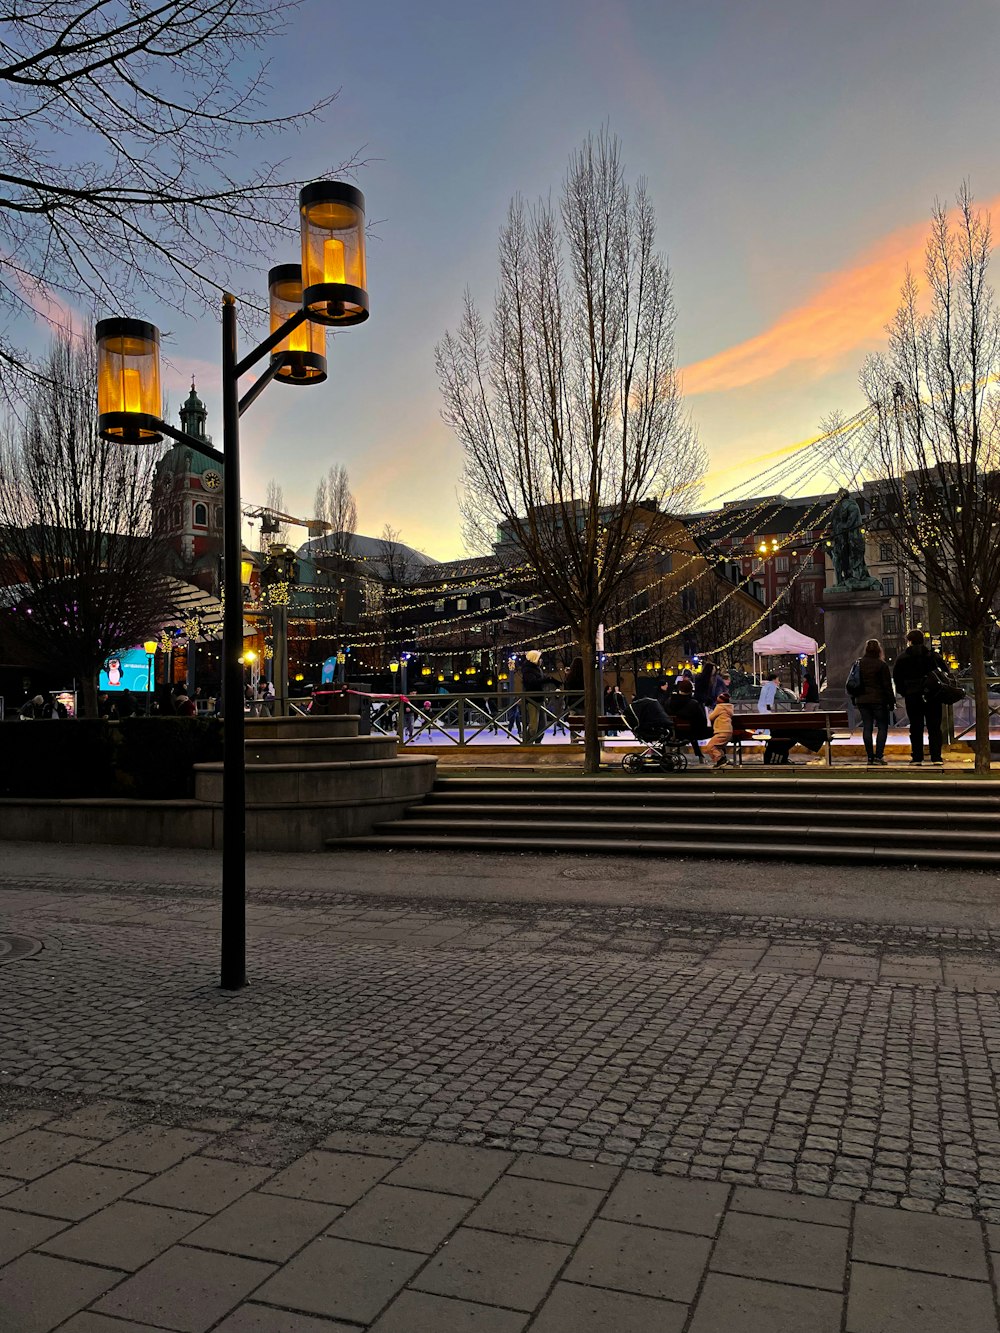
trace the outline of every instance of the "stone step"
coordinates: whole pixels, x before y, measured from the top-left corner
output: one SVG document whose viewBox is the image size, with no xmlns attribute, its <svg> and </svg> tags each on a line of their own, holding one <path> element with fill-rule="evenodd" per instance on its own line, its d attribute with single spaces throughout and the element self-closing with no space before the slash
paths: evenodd
<svg viewBox="0 0 1000 1333">
<path fill-rule="evenodd" d="M 794 830 L 768 810 L 762 810 L 753 818 L 742 812 L 726 817 L 719 813 L 706 829 L 698 829 L 698 836 L 727 841 L 774 839 L 786 840 L 793 830 L 796 836 L 833 841 L 872 837 L 886 844 L 908 844 L 915 849 L 935 844 L 945 846 L 966 844 L 982 850 L 996 850 L 1000 855 L 1000 838 L 995 828 L 931 828 L 881 824 L 874 833 L 863 823 L 845 827 L 837 818 L 816 813 L 795 822 Z M 651 836 L 691 838 L 693 825 L 686 816 L 653 815 L 637 819 L 609 818 L 605 811 L 588 821 L 583 838 L 616 839 L 629 842 Z M 390 834 L 418 832 L 447 838 L 456 826 L 450 812 L 436 817 L 419 808 L 409 810 L 403 819 L 377 826 L 376 832 Z M 538 837 L 538 816 L 499 819 L 495 817 L 461 822 L 461 832 L 486 836 L 492 832 L 501 837 Z M 543 835 L 576 838 L 581 832 L 578 819 L 566 818 L 562 810 L 544 822 Z"/>
<path fill-rule="evenodd" d="M 883 777 L 837 778 L 788 777 L 748 778 L 723 774 L 662 774 L 648 776 L 638 775 L 557 778 L 541 776 L 507 778 L 442 776 L 435 786 L 435 795 L 460 794 L 493 801 L 520 800 L 530 790 L 533 799 L 564 793 L 576 798 L 629 799 L 641 793 L 657 795 L 666 800 L 690 799 L 704 800 L 722 792 L 733 798 L 747 796 L 794 800 L 817 798 L 830 801 L 863 799 L 866 803 L 904 800 L 914 804 L 925 801 L 946 802 L 952 807 L 958 801 L 1000 811 L 1000 783 L 944 778 L 895 780 Z"/>
<path fill-rule="evenodd" d="M 830 806 L 818 801 L 779 805 L 754 798 L 739 801 L 716 795 L 714 801 L 686 804 L 680 814 L 676 802 L 638 800 L 614 804 L 614 820 L 657 822 L 669 817 L 690 824 L 712 824 L 720 818 L 771 822 L 786 825 L 826 823 L 838 829 L 864 828 L 871 818 L 871 808 L 858 803 Z M 591 823 L 608 821 L 610 804 L 585 801 L 573 802 L 555 798 L 545 801 L 492 803 L 444 798 L 432 791 L 424 803 L 406 812 L 409 818 L 433 818 L 440 822 L 491 822 L 498 827 L 516 821 L 539 822 L 555 819 Z M 892 810 L 891 819 L 895 827 L 981 830 L 997 837 L 1000 846 L 1000 823 L 994 810 L 923 809 Z"/>
<path fill-rule="evenodd" d="M 435 835 L 406 831 L 407 824 L 391 832 L 347 839 L 327 839 L 328 849 L 424 850 L 465 851 L 492 853 L 519 853 L 532 852 L 577 855 L 650 856 L 675 858 L 734 857 L 743 860 L 782 860 L 823 863 L 922 865 L 1000 871 L 1000 852 L 976 850 L 970 847 L 955 849 L 937 844 L 915 853 L 911 848 L 878 842 L 867 830 L 864 839 L 856 834 L 850 840 L 808 842 L 786 836 L 749 844 L 657 836 L 634 842 L 617 838 L 500 835 L 496 833 Z"/>
</svg>

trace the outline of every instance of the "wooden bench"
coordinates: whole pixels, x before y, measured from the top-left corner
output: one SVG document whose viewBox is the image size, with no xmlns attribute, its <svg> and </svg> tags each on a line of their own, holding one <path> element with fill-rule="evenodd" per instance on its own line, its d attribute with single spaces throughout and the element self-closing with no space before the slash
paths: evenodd
<svg viewBox="0 0 1000 1333">
<path fill-rule="evenodd" d="M 627 719 L 618 714 L 605 715 L 598 715 L 597 722 L 599 736 L 620 731 L 632 731 Z M 584 714 L 567 714 L 561 719 L 571 732 L 583 732 L 585 724 Z"/>
<path fill-rule="evenodd" d="M 822 732 L 825 737 L 827 766 L 832 765 L 832 743 L 835 731 L 849 731 L 849 722 L 846 710 L 818 710 L 814 711 L 788 711 L 735 713 L 733 718 L 734 728 L 758 732 L 766 729 L 771 736 L 794 737 L 796 732 L 813 731 Z M 742 764 L 742 742 L 735 742 L 737 761 Z"/>
</svg>

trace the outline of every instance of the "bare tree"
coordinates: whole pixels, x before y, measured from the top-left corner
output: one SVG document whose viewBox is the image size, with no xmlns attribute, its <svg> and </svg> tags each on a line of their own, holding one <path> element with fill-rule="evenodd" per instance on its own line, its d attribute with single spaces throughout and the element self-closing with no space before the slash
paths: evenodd
<svg viewBox="0 0 1000 1333">
<path fill-rule="evenodd" d="M 85 712 L 95 713 L 97 674 L 109 654 L 132 646 L 158 631 L 172 606 L 164 579 L 166 542 L 151 526 L 151 495 L 156 461 L 155 450 L 126 449 L 99 439 L 96 430 L 96 367 L 92 340 L 79 342 L 63 337 L 55 342 L 42 369 L 43 377 L 29 393 L 24 424 L 9 425 L 0 439 L 0 582 L 21 588 L 18 614 L 20 637 L 49 662 L 58 662 L 82 682 Z"/>
<path fill-rule="evenodd" d="M 916 275 L 907 271 L 898 311 L 889 326 L 889 352 L 869 358 L 860 378 L 871 409 L 866 435 L 875 478 L 872 488 L 878 505 L 877 527 L 886 532 L 915 577 L 925 582 L 955 626 L 968 635 L 976 708 L 976 772 L 990 768 L 989 712 L 984 647 L 986 627 L 1000 592 L 1000 560 L 996 557 L 1000 529 L 1000 367 L 1000 321 L 989 276 L 992 240 L 989 216 L 976 209 L 970 189 L 965 185 L 959 193 L 957 218 L 950 218 L 944 205 L 935 205 L 924 270 L 931 304 L 925 314 Z"/>
<path fill-rule="evenodd" d="M 379 545 L 380 549 L 380 560 L 383 566 L 386 579 L 394 590 L 410 582 L 413 574 L 407 549 L 401 541 L 401 531 L 386 521 L 383 527 Z"/>
<path fill-rule="evenodd" d="M 314 502 L 314 517 L 330 525 L 322 540 L 322 553 L 344 555 L 349 553 L 351 541 L 357 526 L 357 510 L 356 501 L 350 487 L 347 469 L 340 463 L 330 467 L 317 486 Z"/>
<path fill-rule="evenodd" d="M 258 151 L 260 140 L 316 115 L 334 99 L 328 95 L 303 112 L 275 116 L 266 112 L 267 68 L 252 57 L 288 20 L 300 0 L 291 0 L 279 11 L 264 0 L 161 0 L 154 4 L 126 0 L 0 0 L 0 125 L 0 306 L 8 318 L 0 340 L 0 385 L 8 389 L 29 358 L 10 337 L 16 320 L 56 313 L 65 301 L 128 313 L 146 296 L 181 307 L 212 301 L 220 285 L 232 290 L 247 257 L 270 252 L 280 232 L 290 229 L 294 184 Z"/>
<path fill-rule="evenodd" d="M 674 361 L 675 312 L 667 263 L 655 250 L 655 214 L 644 184 L 627 185 L 619 140 L 604 133 L 587 139 L 570 160 L 559 203 L 512 201 L 499 241 L 499 279 L 492 320 L 488 325 L 468 294 L 458 331 L 446 335 L 435 352 L 447 423 L 456 431 L 465 451 L 462 504 L 467 539 L 474 550 L 487 548 L 498 529 L 531 567 L 538 582 L 570 624 L 585 668 L 585 770 L 594 772 L 600 764 L 594 660 L 596 631 L 619 585 L 640 564 L 657 535 L 657 509 L 691 504 L 705 461 L 684 411 Z"/>
<path fill-rule="evenodd" d="M 284 499 L 283 488 L 277 480 L 273 478 L 268 481 L 265 494 L 265 507 L 275 513 L 271 516 L 271 541 L 276 544 L 287 545 L 290 532 L 288 524 L 279 518 L 275 519 L 274 515 L 284 513 Z"/>
</svg>

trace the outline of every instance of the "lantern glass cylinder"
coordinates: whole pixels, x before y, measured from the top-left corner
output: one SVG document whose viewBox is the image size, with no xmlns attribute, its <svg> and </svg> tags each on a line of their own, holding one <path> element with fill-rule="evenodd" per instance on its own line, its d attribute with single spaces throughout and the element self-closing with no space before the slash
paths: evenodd
<svg viewBox="0 0 1000 1333">
<path fill-rule="evenodd" d="M 159 361 L 159 332 L 154 325 L 137 319 L 112 318 L 98 322 L 96 330 L 98 358 L 98 427 L 101 438 L 131 444 L 153 444 L 161 441 L 162 402 Z"/>
<path fill-rule="evenodd" d="M 301 226 L 303 303 L 311 319 L 325 325 L 344 326 L 363 322 L 369 315 L 364 240 L 365 214 L 364 195 L 354 187 L 340 182 L 318 181 L 304 187 L 299 196 Z"/>
<path fill-rule="evenodd" d="M 283 363 L 274 376 L 278 382 L 293 384 L 317 384 L 327 379 L 326 332 L 324 325 L 309 319 L 296 326 L 275 348 L 271 357 L 272 364 L 283 354 Z M 299 264 L 286 264 L 271 268 L 268 276 L 271 333 L 276 332 L 288 319 L 302 308 L 302 270 Z"/>
</svg>

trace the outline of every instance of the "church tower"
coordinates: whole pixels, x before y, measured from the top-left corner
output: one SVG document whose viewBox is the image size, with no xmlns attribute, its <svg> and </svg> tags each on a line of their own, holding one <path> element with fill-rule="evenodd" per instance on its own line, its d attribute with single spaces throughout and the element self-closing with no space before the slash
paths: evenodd
<svg viewBox="0 0 1000 1333">
<path fill-rule="evenodd" d="M 222 552 L 223 520 L 222 494 L 224 479 L 224 466 L 178 442 L 158 462 L 154 488 L 154 510 L 158 526 L 166 535 L 174 556 L 174 573 L 211 593 L 218 593 L 219 558 Z M 207 411 L 192 382 L 191 391 L 179 412 L 181 429 L 193 437 L 210 444 L 212 438 L 206 434 Z"/>
</svg>

